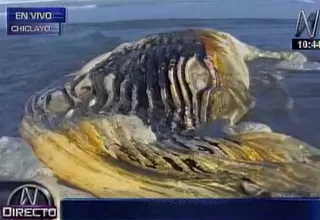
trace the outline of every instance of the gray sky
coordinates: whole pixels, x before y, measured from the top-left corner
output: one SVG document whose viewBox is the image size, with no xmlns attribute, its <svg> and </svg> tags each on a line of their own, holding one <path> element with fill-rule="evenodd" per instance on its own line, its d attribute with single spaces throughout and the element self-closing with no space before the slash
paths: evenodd
<svg viewBox="0 0 320 220">
<path fill-rule="evenodd" d="M 102 21 L 121 20 L 163 18 L 297 18 L 298 13 L 302 10 L 309 12 L 320 9 L 320 0 L 183 0 L 107 0 L 71 0 L 63 1 L 41 0 L 0 0 L 0 9 L 4 18 L 5 6 L 40 6 L 44 5 L 49 6 L 68 6 L 69 22 Z M 35 3 L 23 4 L 20 3 L 33 2 Z"/>
</svg>

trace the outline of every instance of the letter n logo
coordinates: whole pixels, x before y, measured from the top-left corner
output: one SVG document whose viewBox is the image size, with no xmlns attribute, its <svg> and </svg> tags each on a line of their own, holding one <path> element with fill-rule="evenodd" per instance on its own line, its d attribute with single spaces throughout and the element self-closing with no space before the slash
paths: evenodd
<svg viewBox="0 0 320 220">
<path fill-rule="evenodd" d="M 26 187 L 22 189 L 20 200 L 20 205 L 24 205 L 28 204 L 32 205 L 36 205 L 38 194 L 38 190 L 39 189 L 35 188 L 34 192 L 32 192 L 29 190 L 31 189 Z"/>
<path fill-rule="evenodd" d="M 316 10 L 318 11 L 312 13 L 307 17 L 305 12 L 303 11 L 300 12 L 298 16 L 296 28 L 296 32 L 295 37 L 300 37 L 305 30 L 306 28 L 308 33 L 309 38 L 313 38 L 312 39 L 316 37 L 319 26 L 319 22 L 320 10 Z"/>
</svg>

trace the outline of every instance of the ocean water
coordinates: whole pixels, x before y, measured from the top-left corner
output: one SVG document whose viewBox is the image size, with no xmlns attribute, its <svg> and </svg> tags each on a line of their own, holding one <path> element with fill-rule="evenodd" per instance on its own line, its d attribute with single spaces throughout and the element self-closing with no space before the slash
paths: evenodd
<svg viewBox="0 0 320 220">
<path fill-rule="evenodd" d="M 289 19 L 235 18 L 231 19 L 201 18 L 190 14 L 183 18 L 170 18 L 170 16 L 135 19 L 120 19 L 116 17 L 100 19 L 89 19 L 85 22 L 80 18 L 76 19 L 75 12 L 73 22 L 64 25 L 62 36 L 8 36 L 0 33 L 0 158 L 0 179 L 38 178 L 43 175 L 50 179 L 54 177 L 34 158 L 30 149 L 19 137 L 18 128 L 23 112 L 24 105 L 28 97 L 65 75 L 76 71 L 91 59 L 100 54 L 110 50 L 123 42 L 134 40 L 149 34 L 186 28 L 215 28 L 229 33 L 248 44 L 264 50 L 277 51 L 291 51 L 291 39 L 295 31 L 296 19 Z M 320 147 L 319 125 L 320 97 L 320 51 L 305 51 L 304 56 L 308 59 L 301 58 L 287 61 L 261 58 L 248 63 L 251 75 L 251 87 L 257 103 L 256 107 L 244 120 L 268 124 L 274 131 L 285 133 L 298 138 L 316 147 Z M 86 2 L 79 5 L 68 4 L 70 9 L 79 12 L 79 10 L 96 10 L 102 13 L 97 1 L 93 4 Z M 108 2 L 113 7 L 120 7 L 118 2 Z M 195 4 L 195 1 L 184 1 L 185 5 Z M 147 7 L 142 0 L 139 7 Z M 46 0 L 40 4 L 46 4 Z M 16 2 L 19 6 L 22 2 Z M 95 16 L 91 13 L 89 17 Z M 0 30 L 4 34 L 4 29 Z"/>
</svg>

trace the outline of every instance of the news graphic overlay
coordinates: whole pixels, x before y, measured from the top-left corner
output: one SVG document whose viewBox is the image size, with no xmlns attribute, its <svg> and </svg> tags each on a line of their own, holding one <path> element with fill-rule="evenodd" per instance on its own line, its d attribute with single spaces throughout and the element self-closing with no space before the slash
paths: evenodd
<svg viewBox="0 0 320 220">
<path fill-rule="evenodd" d="M 60 7 L 36 7 L 32 8 L 16 7 L 8 7 L 7 10 L 7 34 L 10 35 L 60 35 L 62 31 L 62 23 L 66 23 L 66 8 Z"/>
<path fill-rule="evenodd" d="M 15 183 L 16 185 L 8 195 L 8 188 L 6 193 L 1 192 L 3 198 L 3 194 L 7 194 L 7 200 L 5 205 L 1 205 L 1 217 L 4 219 L 55 219 L 57 216 L 57 210 L 55 206 L 53 197 L 46 187 L 40 184 L 35 182 L 27 182 L 21 183 L 17 186 L 17 182 L 5 182 L 7 188 L 11 186 Z"/>
<path fill-rule="evenodd" d="M 320 198 L 314 198 L 307 199 L 299 198 L 262 198 L 214 199 L 70 199 L 72 198 L 60 200 L 61 213 L 60 211 L 60 218 L 64 220 L 114 220 L 118 219 L 135 220 L 320 220 Z"/>
<path fill-rule="evenodd" d="M 296 32 L 294 37 L 292 40 L 292 49 L 295 50 L 307 50 L 320 49 L 320 38 L 318 37 L 319 33 L 320 17 L 320 10 L 316 10 L 318 11 L 312 12 L 308 16 L 306 12 L 302 11 L 299 14 L 297 20 L 296 28 Z"/>
</svg>

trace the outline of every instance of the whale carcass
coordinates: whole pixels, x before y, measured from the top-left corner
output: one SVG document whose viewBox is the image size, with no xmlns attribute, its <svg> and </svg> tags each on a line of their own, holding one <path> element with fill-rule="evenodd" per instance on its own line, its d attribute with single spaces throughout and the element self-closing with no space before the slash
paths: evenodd
<svg viewBox="0 0 320 220">
<path fill-rule="evenodd" d="M 253 58 L 258 53 L 227 33 L 209 29 L 189 29 L 150 35 L 136 41 L 122 44 L 113 50 L 94 59 L 76 73 L 72 74 L 61 80 L 61 85 L 44 89 L 31 97 L 26 104 L 25 113 L 20 128 L 20 134 L 32 147 L 35 154 L 61 180 L 90 193 L 97 197 L 180 197 L 207 197 L 216 198 L 262 196 L 274 197 L 283 196 L 313 196 L 319 193 L 319 172 L 317 166 L 318 150 L 290 136 L 269 131 L 257 130 L 210 137 L 198 135 L 195 131 L 206 124 L 223 121 L 225 127 L 234 128 L 240 125 L 243 118 L 255 105 L 250 92 L 250 76 L 245 61 Z"/>
</svg>

